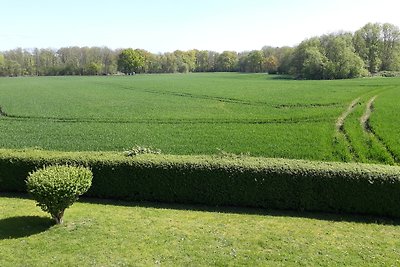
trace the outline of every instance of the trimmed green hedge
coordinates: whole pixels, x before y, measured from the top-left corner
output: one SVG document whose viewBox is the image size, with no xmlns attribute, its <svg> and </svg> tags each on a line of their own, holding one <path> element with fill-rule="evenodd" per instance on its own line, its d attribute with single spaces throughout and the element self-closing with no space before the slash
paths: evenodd
<svg viewBox="0 0 400 267">
<path fill-rule="evenodd" d="M 242 157 L 197 156 L 145 155 L 134 157 L 127 157 L 117 153 L 107 152 L 63 152 L 32 150 L 0 150 L 0 192 L 26 192 L 25 180 L 29 172 L 44 165 L 57 164 L 77 164 L 91 167 L 94 176 L 92 186 L 86 196 L 132 200 L 183 203 L 194 203 L 210 205 L 225 205 L 318 211 L 359 213 L 385 216 L 400 217 L 400 167 L 378 165 L 315 162 L 295 160 Z"/>
</svg>

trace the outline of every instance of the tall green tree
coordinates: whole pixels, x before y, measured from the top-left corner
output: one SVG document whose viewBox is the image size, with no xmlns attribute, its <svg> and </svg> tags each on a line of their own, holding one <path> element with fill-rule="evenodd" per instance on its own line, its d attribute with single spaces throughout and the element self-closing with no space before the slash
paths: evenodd
<svg viewBox="0 0 400 267">
<path fill-rule="evenodd" d="M 161 63 L 160 54 L 153 54 L 148 52 L 147 56 L 146 57 L 146 67 L 147 73 L 162 73 L 162 67 Z"/>
<path fill-rule="evenodd" d="M 60 74 L 63 75 L 77 75 L 81 74 L 81 48 L 74 46 L 76 47 L 65 47 L 61 48 L 57 51 L 57 55 L 59 56 L 61 62 L 60 67 Z"/>
<path fill-rule="evenodd" d="M 352 41 L 352 35 L 348 33 L 342 33 L 340 34 L 332 34 L 313 38 L 302 42 L 295 50 L 292 63 L 293 68 L 293 72 L 298 78 L 309 79 L 342 79 L 358 77 L 364 75 L 364 65 L 363 61 L 355 52 Z"/>
<path fill-rule="evenodd" d="M 196 53 L 196 64 L 195 71 L 198 72 L 214 72 L 216 67 L 216 61 L 219 55 L 217 52 L 205 50 L 201 50 Z"/>
<path fill-rule="evenodd" d="M 176 56 L 175 57 L 177 66 L 177 71 L 183 73 L 191 72 L 195 70 L 196 66 L 196 56 L 197 50 L 193 50 L 185 51 L 177 50 L 172 53 Z"/>
<path fill-rule="evenodd" d="M 354 33 L 354 46 L 356 51 L 364 61 L 367 68 L 370 73 L 375 73 L 380 70 L 381 60 L 382 43 L 381 36 L 381 25 L 377 23 L 369 23 Z"/>
<path fill-rule="evenodd" d="M 216 63 L 216 67 L 217 71 L 228 72 L 230 72 L 237 71 L 238 63 L 238 55 L 236 52 L 232 51 L 224 51 L 224 52 L 220 54 L 217 58 Z"/>
<path fill-rule="evenodd" d="M 340 79 L 353 78 L 361 76 L 364 74 L 364 62 L 355 51 L 352 41 L 352 33 L 342 33 L 340 34 L 334 34 L 326 35 L 321 37 L 322 50 L 327 59 L 323 77 L 325 79 Z"/>
<path fill-rule="evenodd" d="M 293 55 L 295 48 L 286 46 L 284 47 L 278 48 L 275 55 L 278 61 L 278 65 L 277 70 L 279 73 L 285 74 L 289 74 L 290 72 L 291 64 L 293 57 Z"/>
<path fill-rule="evenodd" d="M 276 56 L 275 55 L 271 55 L 266 58 L 265 59 L 264 64 L 264 68 L 267 73 L 272 74 L 276 74 L 278 71 L 278 66 L 279 62 Z"/>
<path fill-rule="evenodd" d="M 265 59 L 264 64 L 264 69 L 269 73 L 275 73 L 280 72 L 278 73 L 288 74 L 290 70 L 291 66 L 292 57 L 294 49 L 293 47 L 286 47 L 288 46 L 281 47 L 277 47 L 265 46 L 261 49 L 262 51 Z"/>
<path fill-rule="evenodd" d="M 297 78 L 304 79 L 322 79 L 323 77 L 324 70 L 327 59 L 322 55 L 321 50 L 321 42 L 319 38 L 316 37 L 306 40 L 305 40 L 298 45 L 294 51 L 290 66 L 290 73 Z"/>
<path fill-rule="evenodd" d="M 205 72 L 210 71 L 209 60 L 209 51 L 202 50 L 204 51 L 198 51 L 196 55 L 196 66 L 195 71 L 198 72 Z"/>
<path fill-rule="evenodd" d="M 265 59 L 263 51 L 257 50 L 252 50 L 254 51 L 240 53 L 239 56 L 239 70 L 243 72 L 249 72 L 256 73 L 263 72 L 265 69 Z"/>
<path fill-rule="evenodd" d="M 20 76 L 24 74 L 21 66 L 17 61 L 13 60 L 7 60 L 9 59 L 5 60 L 4 69 L 5 75 L 7 76 L 11 76 L 15 77 Z"/>
<path fill-rule="evenodd" d="M 324 79 L 324 75 L 326 71 L 326 67 L 328 62 L 328 60 L 325 55 L 322 54 L 319 48 L 315 46 L 311 46 L 306 48 L 303 53 L 304 53 L 304 60 L 301 67 L 300 72 L 300 76 L 301 78 L 310 79 L 314 79 L 318 80 L 320 79 Z"/>
<path fill-rule="evenodd" d="M 247 59 L 248 67 L 249 72 L 259 73 L 264 71 L 264 66 L 265 60 L 263 52 L 258 50 L 253 50 L 247 55 Z"/>
<path fill-rule="evenodd" d="M 112 74 L 116 72 L 117 70 L 117 65 L 116 52 L 112 50 L 107 47 L 103 47 L 100 52 L 101 53 L 102 69 L 102 73 L 105 74 Z"/>
<path fill-rule="evenodd" d="M 4 57 L 7 62 L 5 62 L 9 70 L 14 70 L 10 74 L 11 76 L 28 75 L 34 75 L 35 73 L 34 58 L 32 54 L 28 50 L 20 48 L 16 48 L 18 49 L 15 49 L 4 52 Z"/>
<path fill-rule="evenodd" d="M 38 58 L 39 62 L 35 65 L 39 66 L 38 71 L 39 75 L 58 75 L 61 70 L 63 67 L 60 58 L 56 52 L 51 49 L 40 49 Z"/>
<path fill-rule="evenodd" d="M 145 60 L 142 54 L 138 51 L 131 48 L 127 49 L 125 49 L 120 52 L 118 59 L 118 70 L 125 74 L 139 73 L 143 70 L 144 66 L 144 62 Z"/>
<path fill-rule="evenodd" d="M 174 73 L 178 71 L 178 68 L 177 59 L 174 53 L 171 53 L 167 52 L 160 56 L 161 65 L 161 69 L 163 73 Z"/>
<path fill-rule="evenodd" d="M 137 67 L 141 69 L 139 69 L 136 71 L 134 72 L 141 73 L 147 73 L 151 72 L 151 64 L 153 59 L 153 55 L 149 52 L 143 49 L 136 49 L 134 50 L 137 54 L 137 55 L 140 59 L 140 61 L 142 61 L 141 67 Z"/>
<path fill-rule="evenodd" d="M 386 23 L 382 25 L 382 33 L 381 35 L 383 40 L 382 41 L 381 66 L 381 70 L 390 70 L 388 71 L 396 70 L 400 70 L 400 31 L 398 27 L 392 24 Z"/>
</svg>

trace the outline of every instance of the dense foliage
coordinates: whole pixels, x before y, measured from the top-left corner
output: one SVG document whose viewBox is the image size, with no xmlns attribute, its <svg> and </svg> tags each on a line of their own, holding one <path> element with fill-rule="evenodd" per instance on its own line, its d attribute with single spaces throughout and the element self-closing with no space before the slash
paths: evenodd
<svg viewBox="0 0 400 267">
<path fill-rule="evenodd" d="M 228 205 L 300 210 L 360 213 L 400 217 L 400 168 L 390 166 L 358 164 L 330 163 L 278 159 L 252 158 L 244 156 L 195 156 L 145 155 L 134 157 L 127 157 L 122 154 L 111 153 L 74 153 L 19 150 L 0 150 L 0 191 L 26 191 L 24 181 L 28 172 L 38 166 L 43 165 L 71 163 L 89 166 L 93 172 L 93 185 L 86 195 L 95 197 L 155 201 L 179 203 L 198 203 L 210 205 Z"/>
<path fill-rule="evenodd" d="M 317 38 L 313 38 L 303 42 L 297 47 L 293 55 L 292 67 L 291 72 L 299 78 L 310 79 L 342 79 L 359 77 L 365 75 L 364 63 L 353 47 L 352 40 L 352 36 L 349 34 L 333 34 Z"/>
<path fill-rule="evenodd" d="M 306 40 L 296 47 L 271 47 L 267 46 L 259 50 L 239 52 L 227 51 L 220 53 L 204 50 L 175 51 L 171 53 L 156 54 L 140 49 L 122 49 L 112 50 L 106 47 L 65 47 L 57 50 L 49 49 L 37 49 L 29 50 L 20 48 L 0 53 L 0 76 L 43 75 L 102 75 L 115 74 L 119 72 L 127 74 L 140 73 L 231 72 L 235 71 L 248 72 L 261 72 L 291 74 L 303 79 L 339 79 L 356 77 L 380 71 L 400 71 L 400 32 L 397 26 L 390 24 L 374 24 L 370 23 L 354 33 L 341 33 L 327 35 Z"/>
<path fill-rule="evenodd" d="M 118 67 L 118 70 L 125 74 L 132 74 L 137 72 L 137 73 L 141 72 L 144 66 L 144 58 L 138 50 L 129 49 L 125 49 L 119 54 L 117 63 Z"/>
<path fill-rule="evenodd" d="M 26 186 L 28 191 L 38 203 L 37 205 L 44 211 L 49 213 L 58 225 L 62 223 L 65 210 L 73 204 L 77 200 L 79 196 L 87 192 L 91 185 L 93 175 L 89 168 L 73 166 L 62 166 L 56 165 L 54 166 L 44 167 L 35 171 L 30 173 L 26 181 Z"/>
</svg>

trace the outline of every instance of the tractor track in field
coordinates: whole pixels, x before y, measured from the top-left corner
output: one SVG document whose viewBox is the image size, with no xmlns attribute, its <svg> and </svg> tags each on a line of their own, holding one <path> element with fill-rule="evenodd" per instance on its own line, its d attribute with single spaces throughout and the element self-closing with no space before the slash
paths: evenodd
<svg viewBox="0 0 400 267">
<path fill-rule="evenodd" d="M 347 117 L 354 111 L 356 107 L 360 102 L 360 96 L 352 101 L 346 110 L 338 117 L 335 125 L 336 127 L 336 132 L 342 135 L 344 138 L 348 146 L 350 154 L 351 154 L 353 158 L 358 159 L 359 157 L 358 153 L 357 152 L 352 145 L 351 140 L 349 136 L 344 127 L 344 123 Z"/>
<path fill-rule="evenodd" d="M 370 123 L 370 117 L 373 111 L 374 107 L 373 105 L 375 100 L 377 97 L 378 96 L 374 96 L 367 102 L 365 111 L 363 115 L 361 116 L 360 121 L 362 127 L 364 131 L 371 133 L 372 133 L 372 129 Z"/>
<path fill-rule="evenodd" d="M 263 106 L 270 107 L 278 109 L 303 108 L 322 108 L 337 107 L 341 104 L 337 102 L 325 103 L 299 103 L 277 104 L 272 104 L 267 102 L 261 101 L 250 101 L 237 98 L 233 98 L 218 96 L 213 96 L 202 94 L 196 94 L 184 92 L 179 92 L 166 90 L 146 89 L 138 89 L 140 90 L 135 89 L 125 86 L 121 86 L 118 88 L 132 91 L 136 90 L 146 93 L 157 95 L 164 95 L 180 97 L 191 99 L 196 99 L 211 100 L 226 103 L 232 104 L 236 104 L 250 106 Z"/>
<path fill-rule="evenodd" d="M 365 111 L 359 119 L 360 125 L 364 133 L 369 134 L 372 138 L 376 140 L 380 147 L 392 158 L 393 162 L 399 163 L 400 161 L 395 154 L 379 135 L 375 132 L 370 122 L 370 118 L 374 110 L 374 102 L 379 95 L 375 95 L 368 100 L 365 105 Z M 353 113 L 357 106 L 360 102 L 361 96 L 352 101 L 349 105 L 347 109 L 337 118 L 335 126 L 336 128 L 336 132 L 344 137 L 344 139 L 348 146 L 348 150 L 353 158 L 357 161 L 361 157 L 353 146 L 351 139 L 344 126 L 346 120 L 351 113 Z"/>
<path fill-rule="evenodd" d="M 374 110 L 374 102 L 378 96 L 379 95 L 375 95 L 367 102 L 365 111 L 364 112 L 360 119 L 360 123 L 362 128 L 364 132 L 369 134 L 375 138 L 383 149 L 388 153 L 393 160 L 394 162 L 398 163 L 400 162 L 397 158 L 395 154 L 390 148 L 391 147 L 387 146 L 383 139 L 375 132 L 371 124 L 370 119 L 371 116 Z"/>
<path fill-rule="evenodd" d="M 277 109 L 294 108 L 309 108 L 330 107 L 334 107 L 339 105 L 339 103 L 304 103 L 282 104 L 278 104 L 276 105 L 269 103 L 261 101 L 248 101 L 240 99 L 205 95 L 171 91 L 151 90 L 147 89 L 142 91 L 144 92 L 153 94 L 164 95 L 168 95 L 180 97 L 200 99 L 211 100 L 228 103 L 238 104 L 252 106 L 269 106 Z"/>
<path fill-rule="evenodd" d="M 339 132 L 343 132 L 344 130 L 344 123 L 346 118 L 352 113 L 359 102 L 360 100 L 360 96 L 352 101 L 346 110 L 339 117 L 336 122 L 336 130 Z"/>
<path fill-rule="evenodd" d="M 300 118 L 264 119 L 253 119 L 255 120 L 247 119 L 178 119 L 136 119 L 131 120 L 109 119 L 87 118 L 73 118 L 28 116 L 11 115 L 7 115 L 8 120 L 25 121 L 44 121 L 58 123 L 90 123 L 113 124 L 246 124 L 250 125 L 275 124 L 286 124 L 307 123 L 311 123 L 327 121 L 329 120 L 329 118 L 323 117 L 304 117 Z"/>
<path fill-rule="evenodd" d="M 127 120 L 98 119 L 94 118 L 63 118 L 49 117 L 27 116 L 18 116 L 10 115 L 6 117 L 11 120 L 22 121 L 44 121 L 58 123 L 89 123 L 112 124 L 246 124 L 250 125 L 263 124 L 286 124 L 307 123 L 311 123 L 328 121 L 327 117 L 317 117 L 313 118 L 309 117 L 299 118 L 277 119 L 262 120 L 236 119 L 227 120 L 215 119 L 149 119 Z"/>
</svg>

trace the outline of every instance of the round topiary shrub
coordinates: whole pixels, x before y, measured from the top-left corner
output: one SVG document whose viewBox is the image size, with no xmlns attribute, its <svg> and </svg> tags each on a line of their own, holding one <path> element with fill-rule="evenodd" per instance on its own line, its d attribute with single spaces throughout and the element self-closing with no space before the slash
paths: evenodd
<svg viewBox="0 0 400 267">
<path fill-rule="evenodd" d="M 33 195 L 34 199 L 38 202 L 37 205 L 44 211 L 50 213 L 53 219 L 60 225 L 63 221 L 63 217 L 65 209 L 72 205 L 77 200 L 79 196 L 86 192 L 90 188 L 93 176 L 91 170 L 85 167 L 77 166 L 66 166 L 56 165 L 54 166 L 44 167 L 28 174 L 27 183 L 27 188 L 29 193 Z"/>
</svg>

